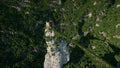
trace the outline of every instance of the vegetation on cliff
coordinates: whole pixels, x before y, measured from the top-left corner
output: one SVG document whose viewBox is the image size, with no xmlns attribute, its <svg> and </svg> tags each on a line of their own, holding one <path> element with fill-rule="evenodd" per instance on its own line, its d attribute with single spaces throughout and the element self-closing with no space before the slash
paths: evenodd
<svg viewBox="0 0 120 68">
<path fill-rule="evenodd" d="M 64 39 L 69 43 L 73 45 L 74 46 L 67 46 L 70 50 L 71 54 L 70 55 L 70 61 L 63 67 L 68 68 L 89 68 L 93 67 L 98 68 L 102 68 L 106 65 L 110 66 L 109 68 L 115 67 L 119 64 L 120 60 L 120 45 L 120 28 L 120 18 L 119 20 L 120 14 L 120 1 L 118 0 L 1 0 L 0 5 L 0 68 L 43 68 L 44 56 L 45 58 L 46 50 L 47 45 L 46 47 L 44 32 L 45 26 L 45 21 L 50 20 L 54 21 L 54 29 L 56 32 L 57 36 Z"/>
</svg>

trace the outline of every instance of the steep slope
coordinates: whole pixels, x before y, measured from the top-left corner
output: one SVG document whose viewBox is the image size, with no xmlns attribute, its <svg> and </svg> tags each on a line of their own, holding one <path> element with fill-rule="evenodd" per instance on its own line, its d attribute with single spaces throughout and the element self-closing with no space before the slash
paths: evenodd
<svg viewBox="0 0 120 68">
<path fill-rule="evenodd" d="M 54 29 L 53 31 L 51 24 L 50 26 L 51 23 L 50 22 L 46 22 L 45 34 L 47 47 L 47 54 L 45 55 L 44 68 L 62 68 L 64 63 L 65 65 L 69 60 L 70 53 L 69 52 L 67 48 L 67 44 L 66 41 L 65 41 L 61 39 L 56 37 L 55 34 Z"/>
</svg>

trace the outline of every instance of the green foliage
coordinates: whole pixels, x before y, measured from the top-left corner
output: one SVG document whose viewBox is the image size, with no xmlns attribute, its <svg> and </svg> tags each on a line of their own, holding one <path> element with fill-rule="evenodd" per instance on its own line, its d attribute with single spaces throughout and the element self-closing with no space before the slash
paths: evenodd
<svg viewBox="0 0 120 68">
<path fill-rule="evenodd" d="M 116 58 L 117 62 L 120 62 L 120 53 L 119 55 L 115 55 L 115 60 Z"/>
<path fill-rule="evenodd" d="M 43 10 L 38 10 L 35 8 L 40 8 L 40 6 L 37 6 L 36 5 L 38 4 L 35 4 L 35 1 L 30 1 L 30 3 L 27 3 L 23 1 L 17 0 L 19 1 L 13 0 L 14 1 L 9 1 L 3 0 L 0 4 L 0 37 L 0 67 L 3 68 L 14 68 L 33 67 L 31 68 L 38 67 L 43 67 L 44 57 L 44 56 L 46 52 L 46 46 L 45 41 L 43 37 L 44 37 L 44 32 L 43 30 L 44 24 L 41 24 L 36 21 L 40 21 L 43 17 L 43 13 L 38 13 L 41 15 L 35 14 L 41 11 L 43 12 Z M 34 5 L 35 6 L 37 7 L 33 7 Z M 45 19 L 41 20 L 44 21 L 44 20 Z M 41 3 L 40 1 L 39 3 Z M 28 6 L 32 6 L 30 7 Z M 46 10 L 48 10 L 47 8 Z M 27 6 L 24 6 L 25 5 Z"/>
<path fill-rule="evenodd" d="M 120 31 L 119 27 L 117 28 L 115 26 L 119 24 L 120 18 L 119 20 L 120 12 L 120 7 L 116 6 L 120 4 L 120 0 L 68 0 L 62 0 L 62 1 L 61 5 L 57 3 L 53 3 L 53 0 L 31 0 L 28 2 L 24 2 L 24 0 L 1 0 L 0 5 L 0 68 L 22 68 L 26 67 L 35 68 L 42 68 L 43 66 L 44 58 L 46 51 L 46 45 L 44 35 L 44 22 L 49 19 L 53 19 L 55 27 L 54 28 L 59 34 L 55 36 L 65 37 L 63 38 L 69 42 L 67 43 L 74 43 L 72 44 L 79 46 L 74 48 L 70 48 L 71 50 L 71 58 L 69 63 L 65 65 L 65 68 L 87 68 L 94 67 L 94 64 L 96 68 L 102 67 L 102 68 L 106 65 L 110 66 L 109 65 L 108 63 L 112 64 L 114 67 L 118 61 L 119 63 L 119 56 L 118 52 L 120 48 L 120 44 L 119 39 L 113 38 L 113 36 L 120 35 Z M 70 40 L 77 34 L 81 35 L 78 37 L 73 41 Z M 85 37 L 84 34 L 87 30 L 89 32 L 88 33 Z M 89 13 L 93 13 L 91 17 L 88 16 Z M 93 46 L 97 47 L 94 49 L 91 47 Z M 102 32 L 107 35 L 100 34 Z M 59 25 L 63 23 L 63 26 Z M 96 26 L 97 23 L 100 26 Z M 48 38 L 45 39 L 49 40 Z"/>
</svg>

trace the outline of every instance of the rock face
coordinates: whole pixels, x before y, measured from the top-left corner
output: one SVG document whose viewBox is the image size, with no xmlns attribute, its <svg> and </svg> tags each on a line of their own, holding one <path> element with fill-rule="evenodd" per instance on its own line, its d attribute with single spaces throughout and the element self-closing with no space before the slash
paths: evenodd
<svg viewBox="0 0 120 68">
<path fill-rule="evenodd" d="M 45 55 L 44 68 L 62 68 L 63 64 L 66 64 L 69 60 L 69 56 L 70 56 L 69 52 L 67 48 L 67 43 L 63 40 L 56 38 L 53 29 L 52 31 L 52 27 L 51 27 L 49 22 L 46 22 L 45 37 L 46 35 L 46 43 L 48 47 L 47 48 L 47 54 Z"/>
</svg>

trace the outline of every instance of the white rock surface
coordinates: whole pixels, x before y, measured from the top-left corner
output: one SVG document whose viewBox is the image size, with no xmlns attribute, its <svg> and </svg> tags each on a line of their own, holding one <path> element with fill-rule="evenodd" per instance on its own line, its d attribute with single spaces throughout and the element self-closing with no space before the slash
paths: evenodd
<svg viewBox="0 0 120 68">
<path fill-rule="evenodd" d="M 74 47 L 74 46 L 71 42 L 69 45 L 70 47 Z"/>
<path fill-rule="evenodd" d="M 104 36 L 102 37 L 106 37 L 107 36 L 106 32 L 103 31 L 101 32 L 98 33 Z"/>
<path fill-rule="evenodd" d="M 118 24 L 117 23 L 116 28 L 120 27 L 120 24 Z"/>
<path fill-rule="evenodd" d="M 95 23 L 97 24 L 94 26 L 99 27 L 99 24 Z"/>
<path fill-rule="evenodd" d="M 119 8 L 120 6 L 120 4 L 116 5 L 116 8 Z"/>
<path fill-rule="evenodd" d="M 67 48 L 67 43 L 63 40 L 56 38 L 53 36 L 55 35 L 53 30 L 51 28 L 48 21 L 47 23 L 46 21 L 46 24 L 45 35 L 48 40 L 46 40 L 46 43 L 48 47 L 47 48 L 47 52 L 45 56 L 44 67 L 45 68 L 62 68 L 64 63 L 65 65 L 69 60 L 70 53 L 69 52 Z"/>
<path fill-rule="evenodd" d="M 77 34 L 71 38 L 74 40 L 77 39 L 79 36 L 79 34 Z"/>
<path fill-rule="evenodd" d="M 89 19 L 90 18 L 92 17 L 92 13 L 90 12 L 88 15 Z"/>
<path fill-rule="evenodd" d="M 63 4 L 62 3 L 61 0 L 59 0 L 59 5 Z"/>
<path fill-rule="evenodd" d="M 116 35 L 114 36 L 113 37 L 113 38 L 120 39 L 120 35 Z"/>
<path fill-rule="evenodd" d="M 98 21 L 96 22 L 100 21 L 99 17 L 97 17 L 96 21 Z"/>
<path fill-rule="evenodd" d="M 93 46 L 92 45 L 92 49 L 95 49 L 97 47 Z"/>
<path fill-rule="evenodd" d="M 84 36 L 87 36 L 89 32 L 90 31 L 85 31 L 84 34 Z"/>
<path fill-rule="evenodd" d="M 95 6 L 97 4 L 96 0 L 93 4 Z"/>
</svg>

